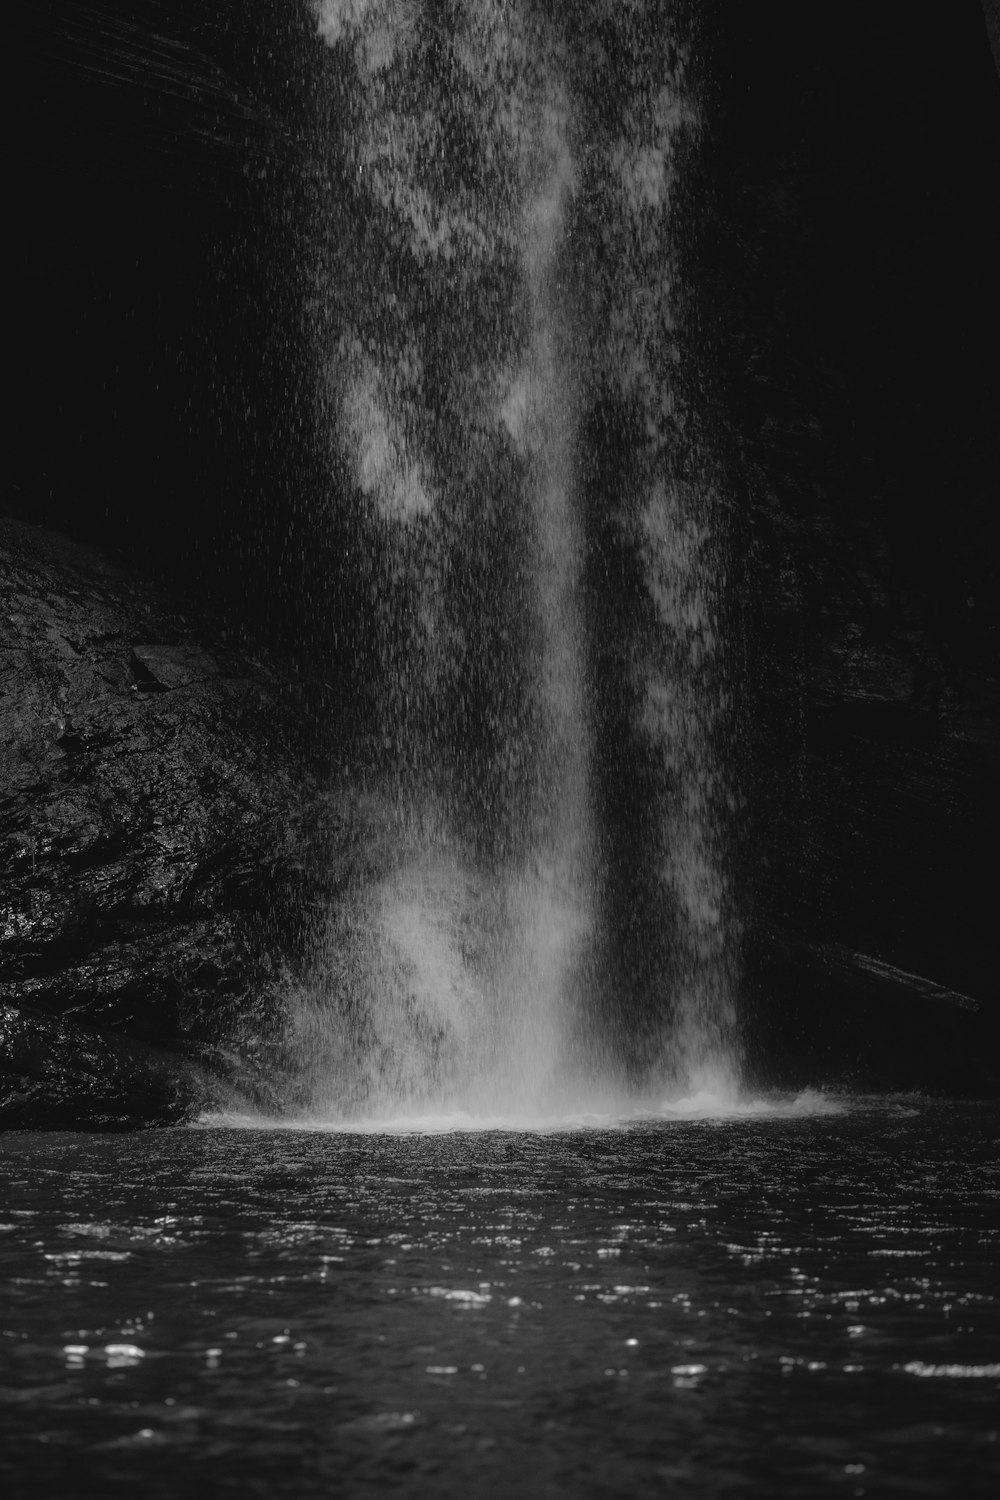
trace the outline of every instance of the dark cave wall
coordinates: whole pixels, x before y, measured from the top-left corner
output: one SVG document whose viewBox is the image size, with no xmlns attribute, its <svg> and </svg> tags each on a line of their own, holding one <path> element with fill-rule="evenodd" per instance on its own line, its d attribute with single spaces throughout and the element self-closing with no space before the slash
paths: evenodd
<svg viewBox="0 0 1000 1500">
<path fill-rule="evenodd" d="M 745 698 L 743 764 L 751 807 L 743 853 L 748 922 L 747 997 L 751 1043 L 767 1067 L 900 1083 L 950 1077 L 970 1063 L 979 1088 L 995 1087 L 998 1013 L 992 910 L 997 889 L 998 561 L 1000 498 L 1000 369 L 995 356 L 1000 318 L 1000 93 L 979 6 L 969 3 L 918 13 L 902 5 L 841 8 L 835 29 L 812 7 L 722 7 L 716 125 L 708 156 L 714 199 L 701 244 L 701 298 L 735 493 Z M 919 998 L 913 974 L 971 1001 Z M 967 1017 L 976 1005 L 983 1029 L 970 1043 Z M 966 1063 L 946 1059 L 952 1037 Z"/>
</svg>

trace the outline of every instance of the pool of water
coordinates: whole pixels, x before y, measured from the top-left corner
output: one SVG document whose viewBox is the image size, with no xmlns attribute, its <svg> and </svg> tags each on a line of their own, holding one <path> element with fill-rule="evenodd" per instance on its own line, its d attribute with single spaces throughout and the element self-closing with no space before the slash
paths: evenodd
<svg viewBox="0 0 1000 1500">
<path fill-rule="evenodd" d="M 659 1496 L 998 1495 L 1000 1487 L 1000 1108 L 900 1100 L 851 1101 L 843 1111 L 646 1120 L 564 1129 L 360 1133 L 281 1129 L 194 1128 L 127 1136 L 13 1134 L 0 1140 L 0 1493 L 56 1499 L 94 1494 L 295 1496 Z"/>
</svg>

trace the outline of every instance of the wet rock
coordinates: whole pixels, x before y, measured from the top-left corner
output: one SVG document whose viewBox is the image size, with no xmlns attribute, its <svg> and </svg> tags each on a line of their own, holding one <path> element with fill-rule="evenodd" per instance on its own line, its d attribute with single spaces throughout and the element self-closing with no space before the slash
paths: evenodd
<svg viewBox="0 0 1000 1500">
<path fill-rule="evenodd" d="M 973 1094 L 1000 1093 L 1000 1018 L 995 969 L 996 854 L 1000 833 L 996 772 L 997 724 L 994 681 L 947 665 L 930 681 L 937 689 L 932 702 L 915 674 L 908 687 L 883 678 L 879 693 L 871 691 L 881 646 L 854 663 L 856 671 L 833 691 L 834 675 L 786 659 L 780 679 L 785 705 L 798 693 L 799 715 L 783 723 L 783 755 L 768 757 L 759 775 L 752 883 L 757 896 L 749 936 L 748 1027 L 762 1073 L 836 1080 L 872 1088 L 901 1087 Z M 778 776 L 780 764 L 791 765 L 792 775 Z"/>
<path fill-rule="evenodd" d="M 217 1077 L 190 1061 L 140 1044 L 110 1032 L 91 1031 L 42 1014 L 0 1003 L 0 1128 L 115 1130 L 178 1123 L 192 1118 L 202 1109 L 221 1106 L 229 1096 Z"/>
<path fill-rule="evenodd" d="M 20 522 L 0 519 L 0 993 L 6 1019 L 0 1038 L 0 1087 L 3 1123 L 152 1122 L 178 1117 L 192 1103 L 197 1059 L 229 1074 L 245 1065 L 239 1043 L 266 1035 L 276 1009 L 274 977 L 292 940 L 300 872 L 290 827 L 315 788 L 304 730 L 305 716 L 276 672 L 221 645 L 208 650 L 190 625 L 146 585 L 119 573 L 101 554 Z M 141 1047 L 157 1049 L 157 1064 L 136 1062 Z M 46 1119 L 44 1098 L 51 1085 L 52 1119 Z"/>
<path fill-rule="evenodd" d="M 753 1061 L 763 1075 L 792 1087 L 821 1086 L 867 1092 L 926 1092 L 969 1097 L 995 1097 L 1000 1091 L 1000 1072 L 990 1005 L 837 943 L 808 944 L 784 930 L 769 934 L 770 960 L 780 980 L 758 1016 L 753 1036 Z"/>
<path fill-rule="evenodd" d="M 163 691 L 224 678 L 225 673 L 219 661 L 197 647 L 186 646 L 148 645 L 136 645 L 132 652 L 132 667 L 140 690 L 159 690 Z"/>
</svg>

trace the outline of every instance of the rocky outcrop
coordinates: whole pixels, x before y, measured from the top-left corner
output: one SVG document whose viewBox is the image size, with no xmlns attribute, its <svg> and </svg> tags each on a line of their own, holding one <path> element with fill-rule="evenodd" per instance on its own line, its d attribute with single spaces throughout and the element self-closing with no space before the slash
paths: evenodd
<svg viewBox="0 0 1000 1500">
<path fill-rule="evenodd" d="M 12 519 L 0 522 L 0 958 L 0 1119 L 5 1123 L 136 1124 L 180 1117 L 197 1107 L 212 1073 L 253 1082 L 253 1048 L 272 1027 L 278 956 L 294 947 L 300 872 L 287 827 L 313 791 L 300 687 L 227 645 L 204 646 L 205 621 L 167 607 L 150 585 L 125 576 L 99 553 Z"/>
<path fill-rule="evenodd" d="M 216 1075 L 180 1055 L 135 1043 L 114 1033 L 78 1027 L 36 1011 L 0 1004 L 0 1128 L 122 1130 L 185 1119 L 207 1106 L 226 1104 L 233 1096 Z"/>
</svg>

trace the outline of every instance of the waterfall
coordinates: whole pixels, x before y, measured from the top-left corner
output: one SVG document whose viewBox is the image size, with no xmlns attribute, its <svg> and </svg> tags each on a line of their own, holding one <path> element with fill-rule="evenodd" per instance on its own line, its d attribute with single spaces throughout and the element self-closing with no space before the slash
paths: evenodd
<svg viewBox="0 0 1000 1500">
<path fill-rule="evenodd" d="M 371 694 L 370 783 L 349 797 L 355 859 L 332 906 L 313 970 L 294 996 L 289 1047 L 300 1101 L 316 1113 L 382 1113 L 403 1107 L 526 1110 L 627 1093 L 646 1097 L 736 1085 L 732 901 L 725 874 L 726 781 L 719 752 L 727 708 L 718 622 L 724 567 L 717 499 L 693 459 L 677 397 L 671 230 L 677 159 L 696 126 L 685 79 L 685 57 L 663 4 L 591 0 L 563 16 L 540 0 L 310 0 L 324 52 L 307 246 L 318 424 L 329 440 L 330 507 L 351 537 L 370 600 L 363 646 Z"/>
</svg>

